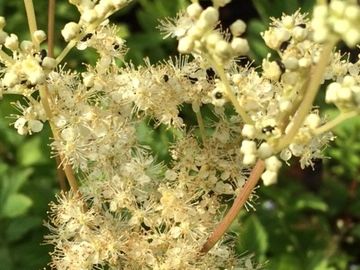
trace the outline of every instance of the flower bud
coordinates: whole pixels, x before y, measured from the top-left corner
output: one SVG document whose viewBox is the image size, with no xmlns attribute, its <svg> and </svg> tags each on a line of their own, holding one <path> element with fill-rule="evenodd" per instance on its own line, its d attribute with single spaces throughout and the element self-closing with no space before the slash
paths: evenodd
<svg viewBox="0 0 360 270">
<path fill-rule="evenodd" d="M 190 17 L 195 19 L 198 18 L 203 10 L 200 4 L 196 2 L 191 4 L 187 7 L 186 11 L 187 13 Z"/>
<path fill-rule="evenodd" d="M 243 136 L 248 138 L 251 139 L 255 138 L 256 132 L 256 130 L 254 126 L 249 124 L 245 124 L 242 129 L 242 132 L 241 133 Z"/>
<path fill-rule="evenodd" d="M 280 168 L 282 164 L 278 159 L 276 156 L 272 156 L 268 158 L 265 161 L 266 169 L 270 171 L 277 172 Z"/>
<path fill-rule="evenodd" d="M 5 26 L 6 24 L 6 21 L 4 17 L 2 16 L 0 16 L 0 27 L 1 31 Z"/>
<path fill-rule="evenodd" d="M 273 153 L 273 149 L 272 148 L 267 142 L 263 142 L 258 149 L 258 153 L 260 158 L 263 159 L 269 158 Z"/>
<path fill-rule="evenodd" d="M 262 179 L 265 186 L 268 186 L 276 183 L 277 181 L 277 173 L 273 171 L 266 170 L 261 176 L 261 180 Z"/>
<path fill-rule="evenodd" d="M 179 39 L 178 47 L 178 51 L 181 53 L 191 53 L 194 47 L 194 40 L 190 37 L 189 37 L 186 36 Z"/>
<path fill-rule="evenodd" d="M 231 47 L 236 54 L 237 55 L 245 55 L 247 54 L 249 50 L 249 46 L 247 41 L 246 39 L 235 37 L 237 38 L 233 38 L 231 42 Z"/>
<path fill-rule="evenodd" d="M 50 70 L 55 68 L 56 66 L 56 60 L 53 58 L 49 57 L 45 57 L 42 62 L 42 66 L 45 68 Z"/>
<path fill-rule="evenodd" d="M 207 7 L 201 14 L 199 20 L 201 21 L 208 26 L 208 28 L 215 26 L 219 19 L 219 12 L 216 8 L 212 7 Z"/>
<path fill-rule="evenodd" d="M 11 34 L 11 35 L 6 37 L 5 42 L 5 47 L 13 51 L 17 50 L 19 45 L 18 38 L 15 34 Z"/>
<path fill-rule="evenodd" d="M 78 35 L 79 35 L 80 31 L 80 25 L 74 22 L 69 22 L 71 23 L 67 23 L 63 29 L 61 31 L 62 36 L 64 37 L 65 41 L 69 41 L 73 39 Z"/>
<path fill-rule="evenodd" d="M 246 25 L 245 22 L 239 19 L 238 19 L 230 25 L 230 30 L 233 36 L 236 37 L 240 36 L 244 33 L 246 29 Z"/>
<path fill-rule="evenodd" d="M 44 41 L 46 40 L 46 33 L 42 30 L 38 30 L 34 32 L 33 35 L 35 42 L 38 42 L 36 43 L 40 44 Z"/>
</svg>

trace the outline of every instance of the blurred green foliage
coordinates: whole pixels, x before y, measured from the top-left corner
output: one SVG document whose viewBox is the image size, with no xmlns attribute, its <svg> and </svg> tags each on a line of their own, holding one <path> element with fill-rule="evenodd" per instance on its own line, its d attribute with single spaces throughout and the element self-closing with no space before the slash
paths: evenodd
<svg viewBox="0 0 360 270">
<path fill-rule="evenodd" d="M 260 197 L 256 206 L 257 211 L 248 213 L 244 210 L 232 228 L 237 240 L 235 245 L 239 253 L 254 253 L 257 260 L 265 264 L 265 269 L 282 270 L 305 270 L 360 269 L 360 181 L 359 177 L 360 163 L 360 120 L 352 119 L 337 128 L 335 132 L 337 139 L 325 153 L 332 159 L 325 159 L 320 173 L 303 172 L 294 165 L 293 169 L 285 168 L 277 186 L 261 187 L 257 192 Z M 6 96 L 0 104 L 0 270 L 41 269 L 50 260 L 48 253 L 52 248 L 41 244 L 46 231 L 42 224 L 46 216 L 48 202 L 53 200 L 58 188 L 55 173 L 56 164 L 50 157 L 50 132 L 47 126 L 43 133 L 21 138 L 9 124 L 13 121 L 7 117 L 15 111 L 9 104 L 17 98 L 13 96 Z M 175 53 L 176 42 L 172 40 L 163 40 L 156 28 L 159 17 L 172 16 L 185 4 L 186 0 L 138 0 L 110 19 L 121 27 L 121 35 L 125 38 L 130 49 L 128 57 L 136 64 L 141 64 L 145 56 L 153 63 Z M 265 30 L 270 17 L 280 17 L 282 12 L 291 13 L 301 7 L 303 11 L 310 11 L 314 0 L 295 1 L 271 0 L 273 1 L 253 0 L 252 2 L 259 15 L 248 22 L 247 36 L 252 50 L 252 57 L 258 63 L 269 52 L 259 34 Z M 153 130 L 153 123 L 149 122 L 138 125 L 139 140 L 153 149 L 162 161 L 168 158 L 168 147 L 175 137 L 174 132 L 161 126 Z M 28 37 L 23 5 L 22 1 L 0 1 L 0 16 L 8 13 L 6 31 L 18 33 L 23 39 Z M 58 32 L 66 22 L 78 18 L 78 11 L 64 0 L 57 0 L 56 37 L 56 52 L 65 46 Z M 94 52 L 79 53 L 74 50 L 67 58 L 69 68 L 79 66 L 82 62 L 95 63 L 96 57 Z M 46 19 L 47 1 L 36 1 L 39 28 L 46 29 Z M 189 119 L 193 116 L 190 108 L 184 106 L 182 113 Z M 204 111 L 205 118 L 211 116 L 209 112 Z M 328 114 L 331 118 L 334 112 L 330 110 Z"/>
<path fill-rule="evenodd" d="M 10 106 L 10 102 L 16 100 L 16 96 L 5 96 L 0 105 L 0 221 L 0 270 L 25 269 L 38 269 L 46 264 L 49 260 L 48 253 L 51 247 L 41 245 L 46 229 L 41 225 L 46 217 L 47 203 L 53 199 L 57 188 L 55 173 L 56 166 L 53 160 L 49 159 L 50 150 L 48 146 L 50 134 L 49 128 L 47 126 L 43 133 L 33 136 L 25 137 L 18 135 L 15 129 L 8 126 L 12 120 L 8 118 L 9 114 L 14 113 L 14 109 Z"/>
</svg>

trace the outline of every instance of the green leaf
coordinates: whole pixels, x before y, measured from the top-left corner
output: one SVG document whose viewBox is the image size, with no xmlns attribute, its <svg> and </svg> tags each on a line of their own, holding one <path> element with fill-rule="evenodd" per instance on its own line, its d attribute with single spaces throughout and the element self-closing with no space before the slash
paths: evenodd
<svg viewBox="0 0 360 270">
<path fill-rule="evenodd" d="M 288 14 L 295 12 L 299 7 L 299 5 L 298 0 L 289 0 L 285 1 L 282 0 L 278 1 L 284 8 L 280 9 L 284 12 Z"/>
<path fill-rule="evenodd" d="M 295 270 L 302 270 L 304 269 L 301 265 L 299 258 L 291 254 L 285 254 L 281 255 L 279 254 L 275 259 L 271 261 L 271 265 L 270 269 L 273 270 L 290 270 L 288 269 Z"/>
<path fill-rule="evenodd" d="M 6 217 L 12 218 L 25 214 L 32 204 L 32 200 L 28 197 L 22 194 L 11 194 L 7 199 L 1 210 L 1 216 Z"/>
<path fill-rule="evenodd" d="M 5 233 L 8 242 L 13 242 L 17 241 L 25 236 L 28 232 L 37 227 L 40 227 L 42 223 L 42 219 L 40 217 L 32 216 L 28 216 L 24 217 L 20 217 L 12 220 L 9 224 Z"/>
<path fill-rule="evenodd" d="M 29 177 L 33 170 L 30 168 L 24 169 L 18 170 L 20 169 L 7 169 L 7 166 L 0 166 L 0 176 L 1 174 L 0 181 L 0 208 L 5 202 L 11 194 L 14 194 L 18 192 L 18 191 L 23 185 Z"/>
<path fill-rule="evenodd" d="M 237 247 L 238 251 L 242 252 L 247 251 L 251 253 L 254 253 L 261 258 L 264 258 L 266 252 L 268 248 L 268 236 L 266 231 L 264 227 L 261 223 L 256 215 L 251 215 L 246 221 L 240 231 L 237 243 Z"/>
<path fill-rule="evenodd" d="M 359 239 L 360 239 L 360 224 L 356 225 L 352 228 L 351 233 L 352 235 Z"/>
<path fill-rule="evenodd" d="M 21 170 L 19 170 L 20 168 L 15 169 L 10 171 L 9 175 L 9 179 L 8 179 L 10 183 L 9 192 L 11 194 L 17 193 L 18 191 L 28 179 L 31 174 L 32 174 L 33 170 L 32 168 L 21 168 Z"/>
<path fill-rule="evenodd" d="M 314 6 L 315 0 L 303 0 L 302 3 L 302 12 L 310 12 L 312 10 L 313 6 Z"/>
<path fill-rule="evenodd" d="M 19 160 L 20 165 L 26 166 L 30 166 L 48 163 L 48 154 L 45 148 L 44 142 L 43 142 L 41 137 L 39 136 L 34 136 L 21 145 L 18 149 L 17 156 L 18 162 Z"/>
<path fill-rule="evenodd" d="M 269 1 L 257 0 L 252 0 L 253 4 L 260 16 L 262 20 L 265 24 L 268 24 L 270 20 L 270 15 L 271 5 Z"/>
<path fill-rule="evenodd" d="M 311 209 L 320 211 L 324 212 L 328 210 L 328 205 L 320 198 L 312 194 L 308 194 L 310 193 L 302 195 L 296 202 L 295 205 L 295 209 L 300 210 L 307 209 Z"/>
<path fill-rule="evenodd" d="M 11 258 L 11 255 L 8 248 L 5 246 L 0 246 L 0 270 L 9 270 L 13 269 L 12 266 L 13 266 Z"/>
</svg>

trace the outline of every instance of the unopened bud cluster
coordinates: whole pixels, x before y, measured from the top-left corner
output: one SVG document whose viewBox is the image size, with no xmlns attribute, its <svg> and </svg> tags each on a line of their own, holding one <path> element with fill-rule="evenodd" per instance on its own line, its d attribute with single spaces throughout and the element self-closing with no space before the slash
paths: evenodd
<svg viewBox="0 0 360 270">
<path fill-rule="evenodd" d="M 219 25 L 219 11 L 218 7 L 223 5 L 226 3 L 218 3 L 218 5 L 211 6 L 203 9 L 197 1 L 187 7 L 186 14 L 192 22 L 190 26 L 183 35 L 179 37 L 178 49 L 180 53 L 204 53 L 213 56 L 217 61 L 226 62 L 234 57 L 247 54 L 249 50 L 249 47 L 246 39 L 239 37 L 245 32 L 246 26 L 242 20 L 236 20 L 230 27 L 232 37 L 231 41 L 226 40 L 224 36 L 220 32 L 220 30 L 215 28 Z"/>
<path fill-rule="evenodd" d="M 110 0 L 90 1 L 74 0 L 69 2 L 77 7 L 81 15 L 79 22 L 71 22 L 67 23 L 61 31 L 62 35 L 67 42 L 74 40 L 78 41 L 84 37 L 87 33 L 91 33 L 97 27 L 99 23 L 102 23 L 105 19 L 118 10 L 126 6 L 131 0 Z"/>
<path fill-rule="evenodd" d="M 353 47 L 359 43 L 360 39 L 360 9 L 359 2 L 355 0 L 347 0 L 343 1 L 339 0 L 334 0 L 327 4 L 322 4 L 315 6 L 313 14 L 312 26 L 314 30 L 314 40 L 318 42 L 324 42 L 333 39 L 342 39 L 348 46 Z"/>
</svg>

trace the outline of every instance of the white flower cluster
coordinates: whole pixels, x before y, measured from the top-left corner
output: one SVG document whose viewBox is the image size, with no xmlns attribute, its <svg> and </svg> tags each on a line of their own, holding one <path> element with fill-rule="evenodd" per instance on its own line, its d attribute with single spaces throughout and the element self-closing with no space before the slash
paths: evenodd
<svg viewBox="0 0 360 270">
<path fill-rule="evenodd" d="M 339 82 L 333 82 L 327 87 L 325 99 L 327 103 L 333 103 L 341 110 L 351 110 L 358 109 L 360 105 L 360 78 L 359 74 L 356 76 L 347 75 Z"/>
<path fill-rule="evenodd" d="M 118 10 L 126 6 L 131 0 L 102 0 L 98 1 L 82 0 L 73 0 L 69 2 L 77 7 L 81 15 L 78 23 L 74 22 L 70 22 L 65 25 L 61 32 L 62 36 L 64 37 L 65 41 L 69 41 L 74 40 L 78 41 L 85 37 L 89 33 L 90 33 L 101 23 L 112 14 Z"/>
<path fill-rule="evenodd" d="M 314 7 L 312 25 L 314 32 L 314 40 L 317 42 L 324 42 L 334 38 L 341 38 L 348 46 L 353 47 L 359 43 L 360 39 L 360 7 L 358 1 L 354 0 L 333 0 L 328 4 L 319 4 Z"/>
<path fill-rule="evenodd" d="M 321 149 L 333 138 L 327 127 L 330 123 L 323 120 L 318 109 L 312 108 L 313 101 L 306 88 L 312 85 L 318 66 L 324 67 L 318 76 L 319 85 L 331 79 L 326 94 L 325 102 L 334 103 L 341 111 L 358 110 L 360 99 L 359 61 L 352 63 L 331 51 L 324 61 L 322 54 L 328 52 L 315 40 L 317 16 L 311 23 L 300 11 L 273 20 L 268 30 L 262 34 L 266 44 L 277 52 L 263 60 L 261 71 L 250 66 L 240 67 L 236 61 L 237 56 L 246 54 L 249 48 L 246 40 L 241 37 L 247 27 L 243 21 L 237 19 L 230 27 L 230 33 L 220 31 L 219 8 L 227 4 L 230 0 L 213 0 L 213 6 L 203 9 L 198 1 L 194 1 L 173 20 L 167 18 L 162 27 L 164 32 L 179 39 L 178 49 L 182 53 L 193 53 L 195 59 L 183 56 L 153 66 L 148 62 L 142 67 L 135 67 L 129 62 L 121 68 L 116 65 L 116 59 L 122 59 L 126 51 L 123 40 L 116 36 L 117 29 L 109 25 L 106 18 L 118 9 L 127 4 L 129 0 L 71 0 L 81 14 L 79 23 L 71 22 L 64 27 L 62 34 L 69 45 L 57 59 L 49 58 L 39 46 L 46 38 L 45 32 L 37 30 L 32 35 L 32 41 L 19 41 L 16 35 L 2 31 L 6 21 L 0 17 L 0 77 L 2 94 L 18 94 L 24 96 L 26 102 L 14 104 L 20 112 L 13 124 L 20 134 L 39 132 L 47 119 L 54 131 L 53 152 L 60 155 L 63 163 L 72 167 L 82 179 L 81 194 L 68 194 L 59 198 L 58 204 L 52 204 L 49 228 L 53 234 L 47 240 L 56 247 L 51 257 L 54 269 L 71 270 L 101 268 L 120 269 L 248 269 L 230 246 L 220 242 L 209 252 L 200 256 L 199 252 L 224 213 L 228 200 L 237 196 L 250 181 L 246 181 L 247 171 L 260 160 L 264 160 L 265 171 L 260 174 L 264 185 L 275 184 L 283 159 L 287 164 L 292 156 L 298 157 L 302 167 L 312 165 L 312 159 L 321 157 Z M 141 145 L 137 137 L 138 126 L 150 119 L 158 126 L 163 124 L 173 135 L 174 141 L 170 147 L 170 160 L 168 164 L 158 162 L 148 146 Z M 92 46 L 100 55 L 94 66 L 86 65 L 86 71 L 79 73 L 55 67 L 74 45 L 81 51 Z M 192 108 L 198 122 L 198 127 L 183 120 L 181 112 L 184 105 Z M 348 21 L 352 28 L 357 22 L 347 10 L 335 18 Z M 202 108 L 209 104 L 214 120 L 202 119 Z M 230 102 L 237 114 L 224 113 Z M 344 2 L 347 6 L 357 10 L 352 2 Z M 37 90 L 41 90 L 39 100 L 35 99 Z"/>
<path fill-rule="evenodd" d="M 41 30 L 34 31 L 32 41 L 27 40 L 19 41 L 18 37 L 12 33 L 10 34 L 4 31 L 5 19 L 0 16 L 0 48 L 7 48 L 11 55 L 0 49 L 0 59 L 4 65 L 0 71 L 0 88 L 1 96 L 4 94 L 18 94 L 23 95 L 26 99 L 26 106 L 19 103 L 15 105 L 22 114 L 21 116 L 15 116 L 17 120 L 15 121 L 14 125 L 18 132 L 23 135 L 41 131 L 43 127 L 43 123 L 47 118 L 40 102 L 31 96 L 39 89 L 38 87 L 46 83 L 46 77 L 52 69 L 56 67 L 55 59 L 47 56 L 46 50 L 40 50 L 40 45 L 46 38 L 46 34 Z"/>
<path fill-rule="evenodd" d="M 247 54 L 249 50 L 248 41 L 240 36 L 245 32 L 246 26 L 242 20 L 237 20 L 230 26 L 230 30 L 233 37 L 230 42 L 224 37 L 216 27 L 219 23 L 219 12 L 218 8 L 227 4 L 230 1 L 214 1 L 214 5 L 203 9 L 198 2 L 194 2 L 188 6 L 185 13 L 177 20 L 183 22 L 181 33 L 179 27 L 164 27 L 164 29 L 168 28 L 168 30 L 174 32 L 167 34 L 176 36 L 179 40 L 178 49 L 180 53 L 192 53 L 192 52 L 200 54 L 204 53 L 213 57 L 220 62 L 225 63 L 234 57 Z"/>
<path fill-rule="evenodd" d="M 19 42 L 18 38 L 14 33 L 9 34 L 3 30 L 5 23 L 5 18 L 0 17 L 1 24 L 0 33 L 0 46 L 3 46 L 11 51 L 12 57 L 4 52 L 1 52 L 0 57 L 6 64 L 6 70 L 1 70 L 4 75 L 1 81 L 1 85 L 9 92 L 22 94 L 27 91 L 22 88 L 30 87 L 30 88 L 35 85 L 44 83 L 45 81 L 46 75 L 55 65 L 54 59 L 47 57 L 45 50 L 40 50 L 39 46 L 46 38 L 44 31 L 38 30 L 33 33 L 33 41 L 26 40 Z M 24 87 L 18 87 L 22 83 Z"/>
<path fill-rule="evenodd" d="M 31 103 L 26 106 L 23 105 L 19 102 L 15 103 L 15 107 L 23 114 L 21 115 L 16 115 L 17 120 L 14 122 L 14 126 L 17 130 L 20 135 L 32 134 L 34 132 L 39 132 L 43 129 L 43 124 L 46 120 L 46 114 L 42 106 L 37 101 L 33 100 L 28 102 Z"/>
</svg>

